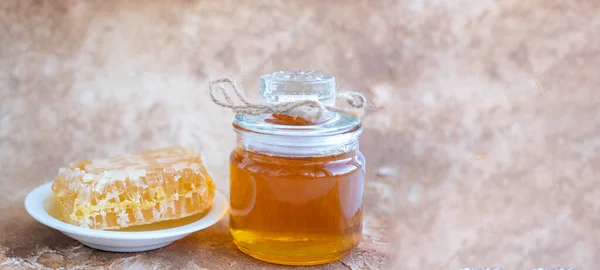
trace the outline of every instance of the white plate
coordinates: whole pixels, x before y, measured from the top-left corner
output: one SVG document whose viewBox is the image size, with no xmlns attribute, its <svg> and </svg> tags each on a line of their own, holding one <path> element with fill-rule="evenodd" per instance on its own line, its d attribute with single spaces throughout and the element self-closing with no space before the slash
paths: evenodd
<svg viewBox="0 0 600 270">
<path fill-rule="evenodd" d="M 205 216 L 191 223 L 172 228 L 146 231 L 111 231 L 95 230 L 80 227 L 66 223 L 55 218 L 48 211 L 50 204 L 54 203 L 52 197 L 51 183 L 46 183 L 36 188 L 29 193 L 25 200 L 25 207 L 28 213 L 35 219 L 45 225 L 60 231 L 70 237 L 89 247 L 101 250 L 116 252 L 134 252 L 151 250 L 163 247 L 192 233 L 208 227 L 216 223 L 223 218 L 228 209 L 228 202 L 225 196 L 217 190 L 214 199 L 212 208 Z"/>
</svg>

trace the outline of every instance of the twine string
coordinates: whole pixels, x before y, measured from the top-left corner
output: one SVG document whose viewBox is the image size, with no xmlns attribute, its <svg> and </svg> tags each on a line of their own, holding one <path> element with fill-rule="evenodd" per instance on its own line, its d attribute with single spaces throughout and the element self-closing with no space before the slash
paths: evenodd
<svg viewBox="0 0 600 270">
<path fill-rule="evenodd" d="M 246 99 L 244 94 L 235 84 L 230 78 L 220 78 L 209 83 L 210 96 L 213 102 L 222 107 L 230 109 L 237 114 L 257 115 L 270 113 L 271 114 L 281 114 L 293 117 L 300 117 L 311 120 L 320 118 L 328 111 L 344 114 L 349 114 L 358 117 L 363 113 L 368 101 L 362 94 L 355 92 L 346 92 L 338 93 L 336 97 L 345 101 L 349 105 L 349 109 L 324 104 L 316 100 L 301 100 L 276 104 L 253 104 Z M 236 105 L 228 91 L 224 86 L 231 88 L 242 105 Z M 216 96 L 218 92 L 223 96 L 224 101 Z"/>
</svg>

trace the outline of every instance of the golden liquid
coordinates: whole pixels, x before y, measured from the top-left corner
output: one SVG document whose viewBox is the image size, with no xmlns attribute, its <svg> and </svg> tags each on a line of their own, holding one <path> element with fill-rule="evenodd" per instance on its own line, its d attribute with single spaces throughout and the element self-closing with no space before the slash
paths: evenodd
<svg viewBox="0 0 600 270">
<path fill-rule="evenodd" d="M 256 258 L 273 263 L 293 265 L 312 265 L 335 261 L 350 252 L 360 242 L 362 227 L 362 197 L 364 181 L 364 157 L 358 151 L 334 156 L 298 158 L 270 156 L 237 149 L 231 153 L 230 231 L 237 246 L 244 252 Z"/>
</svg>

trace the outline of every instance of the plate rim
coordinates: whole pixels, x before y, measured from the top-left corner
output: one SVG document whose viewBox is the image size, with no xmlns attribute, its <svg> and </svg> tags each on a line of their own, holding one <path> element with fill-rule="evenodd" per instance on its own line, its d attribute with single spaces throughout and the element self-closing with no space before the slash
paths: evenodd
<svg viewBox="0 0 600 270">
<path fill-rule="evenodd" d="M 48 227 L 55 229 L 64 233 L 95 238 L 122 240 L 148 240 L 165 238 L 185 235 L 205 229 L 215 224 L 224 218 L 229 208 L 228 202 L 224 194 L 220 190 L 215 190 L 215 196 L 213 200 L 213 205 L 207 214 L 200 219 L 192 223 L 168 229 L 135 232 L 115 231 L 96 230 L 77 226 L 67 223 L 55 218 L 49 214 L 44 205 L 44 201 L 48 196 L 52 194 L 51 186 L 53 182 L 47 182 L 35 188 L 28 193 L 25 199 L 25 209 L 32 218 Z"/>
</svg>

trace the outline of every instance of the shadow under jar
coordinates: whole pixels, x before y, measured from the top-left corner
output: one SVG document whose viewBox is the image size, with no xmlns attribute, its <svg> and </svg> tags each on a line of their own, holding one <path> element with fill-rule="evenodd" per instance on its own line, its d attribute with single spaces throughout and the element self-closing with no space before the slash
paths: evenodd
<svg viewBox="0 0 600 270">
<path fill-rule="evenodd" d="M 238 248 L 250 256 L 269 262 L 290 265 L 312 265 L 332 262 L 346 255 L 360 242 L 362 231 L 362 201 L 364 182 L 365 160 L 358 147 L 358 138 L 363 130 L 359 119 L 351 116 L 328 112 L 322 119 L 314 122 L 282 115 L 235 115 L 234 127 L 239 138 L 230 158 L 230 205 L 230 231 Z M 322 84 L 334 85 L 332 76 L 323 73 L 305 72 L 279 72 L 261 76 L 261 88 L 264 102 L 269 103 L 273 95 L 279 95 L 279 101 L 293 99 L 300 95 L 304 98 L 314 98 L 326 102 L 334 95 L 334 86 L 327 91 L 314 91 Z M 304 87 L 293 86 L 294 92 L 285 91 L 285 87 L 269 94 L 265 89 L 275 88 L 273 81 L 281 85 L 300 84 Z M 280 77 L 291 73 L 293 76 Z"/>
</svg>

